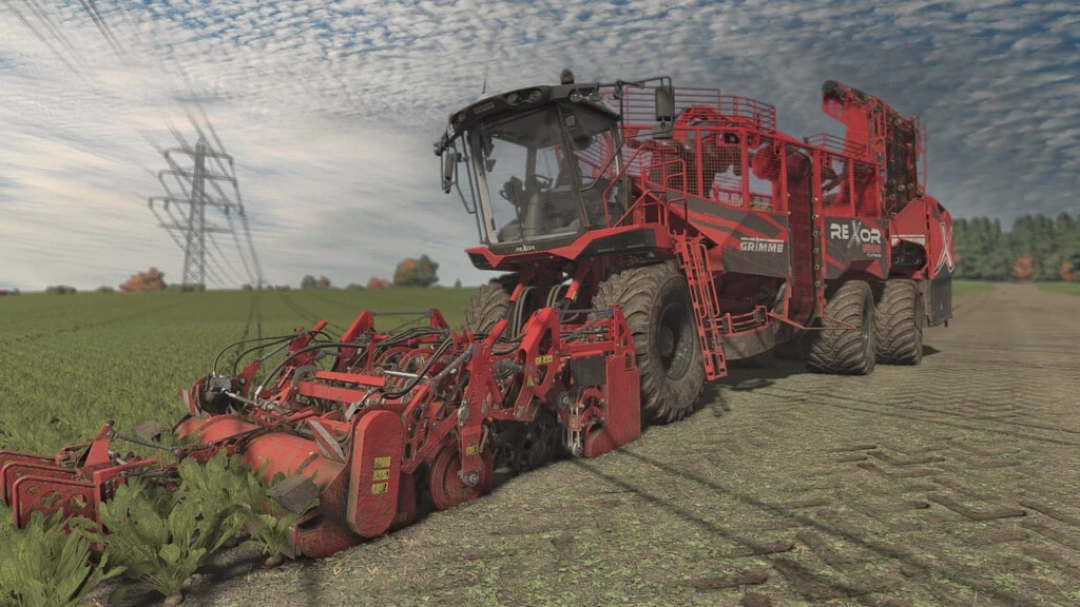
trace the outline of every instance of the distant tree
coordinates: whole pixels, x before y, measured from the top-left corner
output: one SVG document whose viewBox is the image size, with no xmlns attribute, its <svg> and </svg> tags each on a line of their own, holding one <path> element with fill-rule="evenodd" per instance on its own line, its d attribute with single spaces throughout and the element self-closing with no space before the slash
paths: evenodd
<svg viewBox="0 0 1080 607">
<path fill-rule="evenodd" d="M 390 288 L 391 284 L 389 280 L 381 279 L 376 277 L 372 277 L 369 281 L 367 288 L 374 290 L 382 290 Z"/>
<path fill-rule="evenodd" d="M 66 294 L 73 294 L 78 291 L 73 287 L 65 285 L 53 285 L 46 288 L 45 293 L 48 294 L 57 294 L 61 295 Z"/>
<path fill-rule="evenodd" d="M 1017 217 L 1009 231 L 1002 230 L 1000 221 L 983 218 L 958 219 L 953 222 L 954 241 L 957 257 L 956 277 L 963 279 L 1002 280 L 1031 275 L 1027 280 L 1045 281 L 1066 280 L 1080 280 L 1080 223 L 1067 213 L 1060 213 L 1054 220 L 1040 214 Z"/>
<path fill-rule="evenodd" d="M 406 259 L 399 263 L 395 270 L 393 280 L 394 286 L 419 287 L 429 288 L 438 281 L 437 271 L 440 266 L 425 254 L 418 259 Z"/>
<path fill-rule="evenodd" d="M 1076 282 L 1080 281 L 1080 264 L 1076 264 L 1072 261 L 1066 260 L 1061 262 L 1062 264 L 1060 270 L 1061 280 L 1069 282 Z"/>
<path fill-rule="evenodd" d="M 316 288 L 321 289 L 331 289 L 331 281 L 325 276 L 320 276 L 316 284 Z"/>
<path fill-rule="evenodd" d="M 459 289 L 462 288 L 462 284 L 460 279 L 456 279 L 458 280 L 455 280 L 454 287 L 455 289 Z"/>
<path fill-rule="evenodd" d="M 1014 277 L 1019 280 L 1027 281 L 1031 280 L 1036 274 L 1035 268 L 1036 268 L 1035 260 L 1032 255 L 1026 254 L 1019 258 L 1014 265 Z"/>
<path fill-rule="evenodd" d="M 360 290 L 364 289 L 364 286 L 360 284 L 356 283 L 351 283 L 347 285 L 346 289 L 351 290 Z"/>
<path fill-rule="evenodd" d="M 120 290 L 124 292 L 163 291 L 167 288 L 163 273 L 152 267 L 146 272 L 139 272 L 133 275 L 124 283 L 120 285 Z"/>
<path fill-rule="evenodd" d="M 305 275 L 301 282 L 301 289 L 307 290 L 310 289 L 315 289 L 317 286 L 317 282 L 314 276 L 310 275 Z"/>
<path fill-rule="evenodd" d="M 115 293 L 115 289 L 110 286 L 104 285 L 99 287 L 95 292 L 105 294 L 110 294 Z"/>
<path fill-rule="evenodd" d="M 254 289 L 252 285 L 246 283 L 242 285 L 241 289 L 244 291 L 253 291 Z"/>
</svg>

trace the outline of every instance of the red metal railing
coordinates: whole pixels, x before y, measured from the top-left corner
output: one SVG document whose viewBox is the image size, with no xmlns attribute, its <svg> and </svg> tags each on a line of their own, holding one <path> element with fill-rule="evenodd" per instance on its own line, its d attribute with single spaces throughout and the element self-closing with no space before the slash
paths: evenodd
<svg viewBox="0 0 1080 607">
<path fill-rule="evenodd" d="M 817 147 L 836 153 L 850 155 L 860 155 L 864 154 L 867 147 L 861 144 L 850 143 L 843 138 L 838 136 L 826 133 L 821 133 L 809 136 L 804 139 L 805 143 Z"/>
</svg>

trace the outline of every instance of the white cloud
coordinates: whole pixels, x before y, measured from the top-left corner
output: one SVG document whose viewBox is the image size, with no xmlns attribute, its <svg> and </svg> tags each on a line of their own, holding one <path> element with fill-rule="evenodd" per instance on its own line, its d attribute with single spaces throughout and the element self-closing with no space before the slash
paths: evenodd
<svg viewBox="0 0 1080 607">
<path fill-rule="evenodd" d="M 460 250 L 475 243 L 475 225 L 456 200 L 438 190 L 438 164 L 430 147 L 451 110 L 477 97 L 486 67 L 489 92 L 552 79 L 567 65 L 584 78 L 672 74 L 678 85 L 715 86 L 777 105 L 781 128 L 797 136 L 838 128 L 820 113 L 819 86 L 832 77 L 885 98 L 906 114 L 921 112 L 930 129 L 930 190 L 958 216 L 992 214 L 1008 222 L 1023 212 L 1080 211 L 1078 127 L 1080 7 L 1071 2 L 1016 4 L 1010 0 L 903 1 L 869 4 L 859 0 L 829 0 L 812 5 L 794 0 L 704 4 L 684 2 L 492 2 L 435 0 L 359 2 L 151 0 L 142 5 L 99 3 L 134 67 L 125 69 L 75 0 L 43 4 L 77 49 L 92 85 L 73 75 L 8 12 L 0 13 L 0 133 L 0 281 L 34 289 L 61 282 L 86 288 L 117 282 L 153 263 L 178 280 L 180 253 L 136 196 L 162 193 L 148 170 L 166 168 L 141 133 L 167 145 L 173 141 L 161 117 L 187 124 L 171 99 L 170 86 L 184 87 L 183 76 L 213 99 L 206 106 L 230 153 L 235 154 L 262 261 L 270 281 L 294 283 L 305 273 L 324 273 L 340 284 L 389 274 L 397 258 L 427 252 L 443 264 L 444 282 L 481 280 Z"/>
</svg>

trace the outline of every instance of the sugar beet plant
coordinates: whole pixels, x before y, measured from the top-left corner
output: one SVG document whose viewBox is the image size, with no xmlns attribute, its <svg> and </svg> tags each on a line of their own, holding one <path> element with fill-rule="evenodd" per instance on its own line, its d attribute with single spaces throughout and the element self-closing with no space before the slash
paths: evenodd
<svg viewBox="0 0 1080 607">
<path fill-rule="evenodd" d="M 24 529 L 0 528 L 0 607 L 73 607 L 79 604 L 85 596 L 103 582 L 124 572 L 124 567 L 110 567 L 108 554 L 101 554 L 96 565 L 92 561 L 91 535 L 87 531 L 94 526 L 89 520 L 76 518 L 63 522 L 59 513 L 46 517 L 35 511 L 30 527 Z"/>
<path fill-rule="evenodd" d="M 298 521 L 303 513 L 291 512 L 278 505 L 269 495 L 269 490 L 286 478 L 279 472 L 268 484 L 262 481 L 266 466 L 256 474 L 234 474 L 230 476 L 228 491 L 233 503 L 240 505 L 242 509 L 239 516 L 252 538 L 248 545 L 253 544 L 261 546 L 266 557 L 265 567 L 275 567 L 283 563 L 285 557 L 295 558 L 289 540 L 290 527 Z M 231 470 L 244 470 L 237 457 L 230 464 Z M 303 509 L 306 511 L 318 504 L 318 500 L 314 499 Z"/>
<path fill-rule="evenodd" d="M 158 485 L 130 482 L 119 487 L 114 498 L 99 508 L 99 518 L 108 533 L 99 535 L 98 539 L 118 563 L 126 568 L 125 577 L 145 583 L 166 597 L 166 604 L 175 605 L 183 601 L 182 587 L 208 557 L 236 533 L 240 525 L 236 515 L 241 507 L 230 503 L 226 489 L 231 473 L 227 470 L 225 456 L 223 452 L 201 467 L 194 460 L 184 460 L 179 464 L 180 487 L 177 492 Z M 127 588 L 121 587 L 118 592 L 123 593 Z"/>
<path fill-rule="evenodd" d="M 252 539 L 246 544 L 260 546 L 267 557 L 267 567 L 280 565 L 286 556 L 294 557 L 289 548 L 289 529 L 302 514 L 286 511 L 269 498 L 269 490 L 284 477 L 280 474 L 267 484 L 235 458 L 229 460 L 223 451 L 201 466 L 192 460 L 184 460 L 178 465 L 179 488 L 131 480 L 118 488 L 114 497 L 98 509 L 103 530 L 95 529 L 93 523 L 82 518 L 61 522 L 59 513 L 46 518 L 35 512 L 31 525 L 24 530 L 0 526 L 0 607 L 46 607 L 76 605 L 85 595 L 106 580 L 122 574 L 129 581 L 143 583 L 165 596 L 166 606 L 182 603 L 185 583 L 210 556 L 246 528 Z M 132 588 L 122 584 L 114 593 L 114 600 Z M 99 554 L 92 551 L 93 543 L 104 548 Z"/>
</svg>

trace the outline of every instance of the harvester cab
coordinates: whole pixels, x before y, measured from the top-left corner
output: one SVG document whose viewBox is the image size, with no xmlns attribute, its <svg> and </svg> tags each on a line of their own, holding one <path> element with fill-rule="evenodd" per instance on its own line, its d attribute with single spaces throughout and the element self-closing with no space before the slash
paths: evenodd
<svg viewBox="0 0 1080 607">
<path fill-rule="evenodd" d="M 480 241 L 498 256 L 542 251 L 568 245 L 589 230 L 613 227 L 624 217 L 630 193 L 628 185 L 614 179 L 621 173 L 619 114 L 601 95 L 601 83 L 575 83 L 572 72 L 565 70 L 559 85 L 529 87 L 483 98 L 451 115 L 449 127 L 435 151 L 443 157 L 443 189 L 447 193 L 456 188 L 467 210 L 477 217 Z"/>
</svg>

